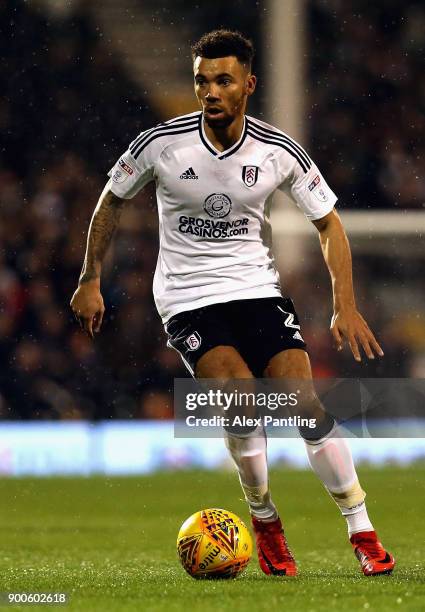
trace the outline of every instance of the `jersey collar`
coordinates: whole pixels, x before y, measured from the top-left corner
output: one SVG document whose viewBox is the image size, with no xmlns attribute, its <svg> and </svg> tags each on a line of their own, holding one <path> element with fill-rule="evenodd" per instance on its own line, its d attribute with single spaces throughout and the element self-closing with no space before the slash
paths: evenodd
<svg viewBox="0 0 425 612">
<path fill-rule="evenodd" d="M 201 111 L 199 118 L 199 133 L 201 141 L 211 154 L 215 156 L 217 159 L 222 160 L 227 158 L 231 155 L 235 153 L 242 145 L 246 137 L 247 129 L 248 125 L 245 115 L 244 118 L 244 123 L 241 136 L 239 140 L 233 145 L 228 149 L 224 151 L 220 151 L 215 148 L 209 141 L 205 133 L 203 116 Z"/>
</svg>

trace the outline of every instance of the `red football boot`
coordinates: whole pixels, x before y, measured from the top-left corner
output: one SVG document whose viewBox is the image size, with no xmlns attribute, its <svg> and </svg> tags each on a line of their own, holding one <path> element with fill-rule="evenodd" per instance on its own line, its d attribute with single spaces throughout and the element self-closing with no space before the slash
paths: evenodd
<svg viewBox="0 0 425 612">
<path fill-rule="evenodd" d="M 353 534 L 350 539 L 354 552 L 360 563 L 364 575 L 369 576 L 384 574 L 390 574 L 394 568 L 395 562 L 394 557 L 388 552 L 384 548 L 379 540 L 375 531 L 366 531 Z"/>
<path fill-rule="evenodd" d="M 288 547 L 280 519 L 278 518 L 271 522 L 267 522 L 261 521 L 253 517 L 252 522 L 256 537 L 257 552 L 260 566 L 263 572 L 268 575 L 287 576 L 295 576 L 297 572 L 296 564 L 291 552 Z"/>
</svg>

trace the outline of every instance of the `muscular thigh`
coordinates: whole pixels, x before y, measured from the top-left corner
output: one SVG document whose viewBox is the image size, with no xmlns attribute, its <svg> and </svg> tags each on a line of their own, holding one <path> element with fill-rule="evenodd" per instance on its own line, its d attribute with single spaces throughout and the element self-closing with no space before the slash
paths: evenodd
<svg viewBox="0 0 425 612">
<path fill-rule="evenodd" d="M 217 346 L 205 353 L 197 362 L 194 375 L 198 378 L 241 379 L 251 378 L 253 376 L 247 365 L 235 347 L 229 346 Z"/>
<path fill-rule="evenodd" d="M 264 377 L 296 379 L 305 380 L 312 379 L 312 375 L 310 362 L 308 354 L 304 350 L 296 349 L 289 349 L 280 352 L 273 356 L 268 363 L 264 373 Z"/>
<path fill-rule="evenodd" d="M 301 393 L 298 399 L 303 400 L 303 406 L 308 406 L 312 403 L 315 404 L 319 402 L 315 392 L 312 377 L 311 367 L 308 355 L 305 351 L 294 349 L 282 351 L 271 358 L 264 372 L 264 377 L 276 379 L 282 381 L 276 385 L 282 384 L 285 389 L 289 392 L 296 392 L 296 390 L 301 389 Z M 306 409 L 311 410 L 311 407 Z"/>
</svg>

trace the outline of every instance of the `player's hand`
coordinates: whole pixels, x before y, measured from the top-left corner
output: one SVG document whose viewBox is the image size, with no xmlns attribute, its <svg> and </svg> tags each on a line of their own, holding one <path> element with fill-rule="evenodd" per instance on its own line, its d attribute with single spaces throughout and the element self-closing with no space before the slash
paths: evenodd
<svg viewBox="0 0 425 612">
<path fill-rule="evenodd" d="M 359 346 L 362 347 L 366 355 L 370 359 L 374 359 L 375 355 L 384 356 L 383 351 L 362 315 L 354 308 L 346 310 L 338 310 L 334 312 L 331 323 L 331 332 L 336 342 L 337 350 L 342 350 L 343 346 L 343 341 L 346 340 L 349 345 L 355 360 L 360 362 L 361 358 Z"/>
<path fill-rule="evenodd" d="M 100 282 L 98 278 L 81 284 L 74 293 L 71 300 L 70 305 L 75 317 L 83 330 L 87 332 L 90 337 L 94 338 L 94 332 L 99 332 L 102 322 L 105 309 L 103 299 L 100 290 Z"/>
</svg>

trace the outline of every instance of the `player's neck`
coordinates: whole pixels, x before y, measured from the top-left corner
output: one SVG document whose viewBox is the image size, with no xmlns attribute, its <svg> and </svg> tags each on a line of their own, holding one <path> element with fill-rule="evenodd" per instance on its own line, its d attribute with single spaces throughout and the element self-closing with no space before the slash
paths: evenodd
<svg viewBox="0 0 425 612">
<path fill-rule="evenodd" d="M 244 124 L 244 116 L 243 114 L 235 118 L 235 119 L 230 125 L 224 128 L 211 128 L 204 120 L 204 126 L 205 134 L 212 145 L 219 151 L 225 151 L 234 145 L 241 137 Z"/>
</svg>

